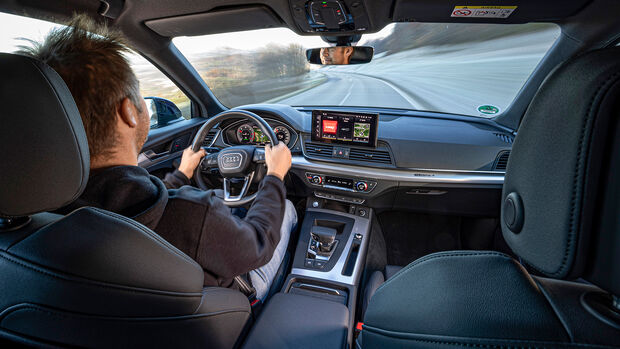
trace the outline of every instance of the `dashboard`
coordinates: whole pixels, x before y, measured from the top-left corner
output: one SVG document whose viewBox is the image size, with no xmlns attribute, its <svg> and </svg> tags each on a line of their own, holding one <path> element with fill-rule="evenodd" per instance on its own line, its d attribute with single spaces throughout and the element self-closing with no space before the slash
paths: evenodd
<svg viewBox="0 0 620 349">
<path fill-rule="evenodd" d="M 238 121 L 224 127 L 222 131 L 224 143 L 228 145 L 249 145 L 264 146 L 270 143 L 269 139 L 255 123 L 244 121 Z M 264 118 L 273 130 L 279 142 L 282 142 L 290 148 L 296 143 L 299 137 L 297 132 L 288 125 L 280 121 L 269 118 Z"/>
<path fill-rule="evenodd" d="M 421 212 L 493 217 L 498 215 L 506 163 L 514 136 L 510 130 L 498 125 L 494 121 L 455 115 L 438 115 L 434 113 L 376 108 L 329 107 L 294 107 L 276 104 L 255 104 L 237 108 L 253 112 L 265 119 L 279 139 L 291 148 L 292 162 L 288 191 L 291 195 L 372 208 L 379 210 L 417 210 Z M 247 144 L 263 146 L 269 142 L 257 126 L 245 119 L 233 118 L 218 125 L 220 137 L 216 137 L 215 147 Z"/>
</svg>

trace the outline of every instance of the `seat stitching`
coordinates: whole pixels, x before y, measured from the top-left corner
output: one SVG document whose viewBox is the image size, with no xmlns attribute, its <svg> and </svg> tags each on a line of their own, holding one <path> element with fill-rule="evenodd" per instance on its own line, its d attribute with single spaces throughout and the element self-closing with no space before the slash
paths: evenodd
<svg viewBox="0 0 620 349">
<path fill-rule="evenodd" d="M 581 193 L 583 181 L 580 181 L 581 175 L 583 165 L 582 156 L 584 152 L 583 148 L 590 144 L 585 144 L 586 137 L 584 137 L 584 133 L 592 130 L 588 127 L 591 126 L 598 114 L 592 115 L 595 108 L 594 101 L 599 97 L 600 93 L 608 84 L 612 85 L 616 81 L 610 81 L 620 76 L 620 73 L 614 73 L 598 86 L 596 91 L 593 95 L 589 102 L 587 115 L 582 124 L 579 142 L 579 146 L 577 156 L 577 165 L 574 172 L 573 181 L 573 185 L 571 197 L 571 213 L 569 221 L 569 227 L 568 242 L 565 248 L 565 252 L 560 266 L 553 272 L 546 272 L 537 267 L 532 263 L 526 260 L 529 266 L 537 271 L 550 276 L 558 276 L 562 274 L 566 268 L 571 249 L 574 245 L 577 233 L 576 228 L 578 219 L 577 204 L 578 186 Z"/>
<path fill-rule="evenodd" d="M 105 284 L 99 281 L 85 279 L 77 276 L 73 277 L 58 275 L 37 267 L 22 262 L 11 256 L 1 253 L 0 252 L 0 257 L 8 261 L 41 274 L 57 279 L 70 282 L 74 282 L 88 285 L 89 286 L 93 286 L 113 289 L 142 294 L 149 293 L 157 295 L 181 297 L 193 297 L 202 296 L 202 293 L 198 293 L 194 292 L 190 293 L 180 293 L 169 291 L 164 291 L 135 288 L 129 286 Z"/>
<path fill-rule="evenodd" d="M 376 290 L 375 294 L 383 288 L 401 276 L 402 274 L 416 266 L 430 260 L 439 258 L 450 257 L 460 257 L 483 256 L 495 256 L 504 257 L 507 259 L 511 259 L 510 257 L 502 253 L 496 252 L 467 252 L 464 251 L 460 252 L 442 252 L 429 255 L 421 258 L 415 261 L 402 269 L 384 283 Z"/>
<path fill-rule="evenodd" d="M 612 346 L 583 343 L 548 341 L 543 341 L 520 339 L 514 339 L 478 338 L 474 337 L 470 338 L 465 337 L 461 337 L 462 340 L 474 340 L 478 341 L 482 340 L 515 343 L 515 344 L 480 344 L 476 343 L 460 342 L 456 340 L 425 339 L 419 338 L 411 338 L 411 336 L 417 334 L 409 333 L 405 333 L 387 330 L 363 324 L 363 331 L 369 330 L 367 331 L 383 336 L 399 339 L 436 344 L 441 344 L 482 348 L 544 348 L 550 345 L 554 346 L 571 347 L 602 348 L 615 348 Z M 518 343 L 522 343 L 526 344 L 526 347 L 517 344 Z M 422 336 L 426 335 L 420 334 Z"/>
<path fill-rule="evenodd" d="M 180 320 L 188 320 L 214 316 L 232 313 L 250 313 L 244 309 L 238 309 L 224 310 L 215 312 L 199 314 L 195 314 L 172 316 L 168 317 L 164 316 L 152 317 L 129 317 L 101 316 L 94 314 L 71 314 L 65 311 L 61 311 L 55 312 L 44 307 L 31 304 L 22 306 L 18 305 L 17 304 L 16 309 L 6 309 L 1 315 L 0 324 L 13 315 L 25 310 L 33 310 L 53 316 L 70 319 L 88 318 L 89 317 L 104 321 L 114 321 L 133 322 L 148 321 L 152 322 L 159 321 L 169 321 L 169 319 Z"/>
</svg>

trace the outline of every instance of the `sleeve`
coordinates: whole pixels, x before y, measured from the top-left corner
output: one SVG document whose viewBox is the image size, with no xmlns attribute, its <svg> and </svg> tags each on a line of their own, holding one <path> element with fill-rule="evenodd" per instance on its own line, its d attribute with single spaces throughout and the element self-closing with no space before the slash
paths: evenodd
<svg viewBox="0 0 620 349">
<path fill-rule="evenodd" d="M 167 189 L 177 189 L 185 185 L 190 185 L 191 183 L 189 179 L 181 172 L 177 169 L 176 168 L 173 172 L 166 174 L 165 178 L 163 180 L 164 183 Z"/>
<path fill-rule="evenodd" d="M 266 176 L 260 184 L 257 196 L 244 218 L 240 218 L 232 214 L 231 209 L 215 196 L 215 191 L 203 191 L 187 186 L 174 191 L 169 200 L 164 216 L 170 217 L 166 225 L 175 230 L 175 239 L 183 239 L 180 235 L 193 235 L 190 231 L 196 231 L 195 247 L 186 247 L 196 253 L 190 253 L 203 268 L 211 273 L 224 278 L 232 278 L 260 267 L 269 262 L 280 239 L 280 231 L 285 210 L 286 190 L 282 181 L 274 176 Z M 197 209 L 198 200 L 203 209 Z"/>
</svg>

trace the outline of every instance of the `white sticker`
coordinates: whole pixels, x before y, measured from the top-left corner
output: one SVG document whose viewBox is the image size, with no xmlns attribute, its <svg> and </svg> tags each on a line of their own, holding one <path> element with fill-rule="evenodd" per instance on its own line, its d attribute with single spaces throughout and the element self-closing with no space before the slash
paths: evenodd
<svg viewBox="0 0 620 349">
<path fill-rule="evenodd" d="M 513 13 L 517 6 L 455 6 L 453 11 L 451 17 L 472 18 L 507 18 Z"/>
</svg>

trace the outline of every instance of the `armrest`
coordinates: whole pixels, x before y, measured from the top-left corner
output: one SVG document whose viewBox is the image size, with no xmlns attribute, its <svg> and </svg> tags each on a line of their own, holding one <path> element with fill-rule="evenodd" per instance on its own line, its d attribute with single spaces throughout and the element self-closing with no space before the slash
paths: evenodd
<svg viewBox="0 0 620 349">
<path fill-rule="evenodd" d="M 249 335 L 244 347 L 253 349 L 264 348 L 319 348 L 323 349 L 342 348 L 346 347 L 347 329 L 349 318 L 349 312 L 346 306 L 338 303 L 309 296 L 287 293 L 278 293 L 272 297 Z"/>
</svg>

